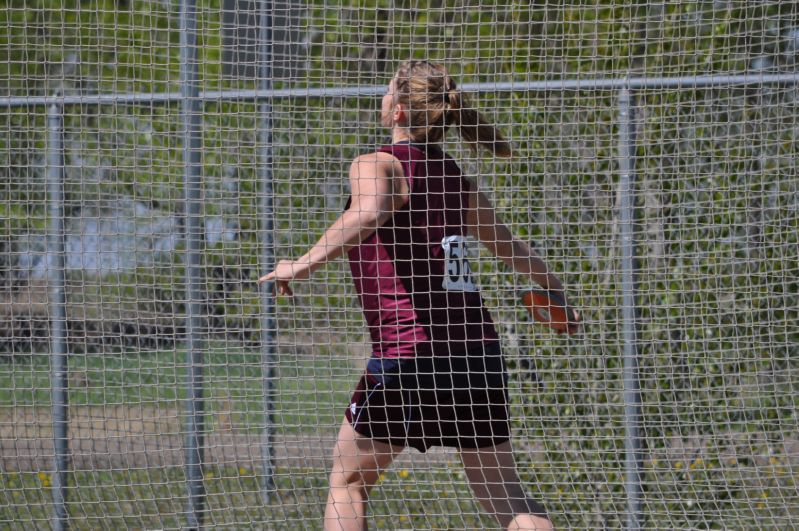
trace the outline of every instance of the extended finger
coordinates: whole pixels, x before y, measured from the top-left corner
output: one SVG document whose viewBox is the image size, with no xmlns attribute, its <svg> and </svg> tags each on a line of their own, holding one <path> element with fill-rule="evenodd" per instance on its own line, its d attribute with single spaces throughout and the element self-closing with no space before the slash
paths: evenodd
<svg viewBox="0 0 799 531">
<path fill-rule="evenodd" d="M 293 292 L 291 288 L 287 282 L 283 281 L 278 281 L 275 285 L 273 292 L 273 294 L 289 296 L 289 297 L 293 296 Z"/>
</svg>

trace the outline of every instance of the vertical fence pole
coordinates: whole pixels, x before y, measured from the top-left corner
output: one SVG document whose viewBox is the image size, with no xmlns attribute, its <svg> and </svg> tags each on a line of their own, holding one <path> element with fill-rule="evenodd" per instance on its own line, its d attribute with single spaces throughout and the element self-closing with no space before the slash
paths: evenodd
<svg viewBox="0 0 799 531">
<path fill-rule="evenodd" d="M 261 441 L 262 475 L 260 484 L 263 503 L 270 503 L 275 490 L 274 475 L 274 384 L 276 353 L 276 311 L 275 302 L 272 292 L 275 282 L 270 282 L 261 289 L 261 307 L 262 377 L 264 426 Z M 259 217 L 262 221 L 260 233 L 261 241 L 261 265 L 267 272 L 272 270 L 275 264 L 274 247 L 273 179 L 272 170 L 272 99 L 266 98 L 259 103 L 259 178 L 261 189 Z M 272 90 L 272 27 L 273 21 L 271 0 L 262 0 L 259 24 L 259 65 L 258 72 L 260 88 L 266 91 Z"/>
<path fill-rule="evenodd" d="M 627 527 L 629 531 L 639 530 L 642 524 L 641 505 L 641 483 L 642 447 L 639 430 L 641 421 L 641 400 L 638 370 L 636 282 L 635 213 L 635 131 L 632 96 L 629 89 L 624 88 L 619 91 L 619 166 L 620 173 L 618 197 L 619 203 L 620 233 L 621 279 L 623 306 L 623 367 L 625 438 L 625 463 L 626 489 L 628 504 Z"/>
<path fill-rule="evenodd" d="M 182 110 L 185 216 L 184 231 L 186 243 L 185 257 L 186 279 L 186 381 L 187 393 L 185 405 L 186 411 L 185 460 L 188 494 L 187 520 L 189 529 L 202 528 L 205 497 L 202 468 L 204 448 L 204 435 L 203 360 L 204 344 L 202 336 L 203 291 L 202 270 L 202 253 L 204 234 L 202 215 L 201 134 L 201 106 L 197 70 L 196 25 L 196 0 L 182 0 L 180 16 L 180 43 L 181 47 L 180 86 L 182 101 Z"/>
<path fill-rule="evenodd" d="M 65 276 L 65 234 L 63 185 L 64 181 L 63 110 L 59 104 L 53 104 L 48 109 L 47 171 L 48 217 L 46 268 L 49 287 L 50 317 L 50 343 L 51 371 L 50 375 L 54 453 L 54 471 L 52 483 L 53 503 L 52 528 L 57 531 L 67 529 L 68 521 L 66 506 L 66 492 L 70 462 L 68 434 L 68 378 Z"/>
</svg>

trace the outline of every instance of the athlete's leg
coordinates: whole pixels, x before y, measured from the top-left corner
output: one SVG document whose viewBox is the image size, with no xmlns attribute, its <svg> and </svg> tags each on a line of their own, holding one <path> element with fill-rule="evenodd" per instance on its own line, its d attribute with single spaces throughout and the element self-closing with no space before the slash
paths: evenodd
<svg viewBox="0 0 799 531">
<path fill-rule="evenodd" d="M 325 512 L 324 529 L 330 531 L 366 530 L 366 506 L 369 492 L 377 481 L 381 472 L 386 469 L 404 448 L 375 441 L 356 432 L 348 420 L 344 418 L 333 453 L 333 465 L 329 480 L 330 486 Z"/>
<path fill-rule="evenodd" d="M 549 531 L 554 529 L 543 507 L 537 502 L 527 497 L 517 473 L 510 442 L 506 442 L 493 447 L 474 449 L 461 449 L 460 454 L 472 491 L 483 506 L 505 528 L 511 530 L 522 529 L 526 530 Z"/>
</svg>

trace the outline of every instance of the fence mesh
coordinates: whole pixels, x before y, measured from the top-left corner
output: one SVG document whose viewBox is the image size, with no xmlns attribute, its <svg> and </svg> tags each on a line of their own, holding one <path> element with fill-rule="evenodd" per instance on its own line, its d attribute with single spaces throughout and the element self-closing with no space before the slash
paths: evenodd
<svg viewBox="0 0 799 531">
<path fill-rule="evenodd" d="M 408 57 L 443 61 L 460 84 L 480 83 L 473 100 L 513 143 L 513 159 L 478 158 L 451 137 L 445 147 L 493 200 L 497 210 L 516 235 L 531 242 L 563 280 L 584 321 L 580 333 L 565 338 L 531 322 L 517 295 L 531 283 L 480 249 L 471 261 L 501 338 L 510 373 L 512 440 L 520 477 L 529 494 L 543 501 L 557 529 L 622 528 L 627 521 L 619 196 L 619 101 L 617 88 L 594 86 L 608 78 L 652 79 L 633 94 L 637 354 L 641 392 L 641 527 L 656 529 L 738 528 L 785 529 L 799 516 L 799 436 L 797 432 L 799 313 L 798 81 L 704 85 L 702 76 L 796 74 L 799 60 L 799 8 L 792 2 L 675 1 L 521 2 L 487 0 L 459 2 L 198 0 L 196 32 L 202 138 L 201 317 L 197 342 L 203 373 L 202 478 L 205 494 L 199 517 L 207 527 L 321 528 L 333 443 L 371 347 L 346 260 L 336 260 L 296 287 L 294 299 L 277 298 L 273 329 L 266 330 L 257 278 L 264 273 L 264 164 L 273 188 L 274 256 L 300 257 L 342 211 L 349 193 L 347 171 L 353 158 L 387 142 L 379 123 L 380 89 Z M 63 126 L 63 270 L 66 322 L 69 469 L 64 486 L 66 518 L 72 528 L 181 528 L 191 521 L 186 460 L 188 371 L 183 117 L 181 91 L 181 8 L 188 0 L 2 1 L 0 21 L 0 526 L 48 529 L 54 522 L 55 459 L 53 405 L 53 254 L 47 239 L 53 211 L 48 209 L 48 108 L 36 96 L 86 97 L 57 107 Z M 497 528 L 497 524 L 476 502 L 455 451 L 436 449 L 424 454 L 409 449 L 382 475 L 370 498 L 370 523 L 377 528 Z M 274 490 L 264 497 L 264 429 L 273 426 Z M 265 107 L 246 93 L 266 86 L 286 92 Z M 578 88 L 531 89 L 529 82 L 579 79 Z M 263 22 L 271 22 L 272 45 L 263 48 Z M 264 341 L 275 340 L 275 358 L 265 358 Z M 668 80 L 688 75 L 698 80 L 674 87 Z M 271 401 L 263 381 L 273 376 Z M 95 103 L 94 94 L 117 95 Z"/>
</svg>

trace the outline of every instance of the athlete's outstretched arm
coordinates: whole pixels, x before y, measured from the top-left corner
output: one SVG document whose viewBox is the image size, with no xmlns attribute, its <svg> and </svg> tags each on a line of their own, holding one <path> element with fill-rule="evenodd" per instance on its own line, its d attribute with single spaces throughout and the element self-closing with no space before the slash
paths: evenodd
<svg viewBox="0 0 799 531">
<path fill-rule="evenodd" d="M 396 210 L 403 206 L 408 195 L 407 182 L 404 178 L 401 163 L 391 155 L 384 153 L 375 153 L 357 157 L 351 165 L 349 175 L 351 186 L 352 198 L 350 206 L 336 221 L 332 223 L 313 247 L 301 257 L 295 260 L 281 260 L 273 271 L 261 277 L 259 283 L 276 280 L 276 293 L 291 295 L 290 281 L 307 278 L 315 271 L 326 263 L 340 256 L 353 247 L 359 244 L 390 218 Z"/>
<path fill-rule="evenodd" d="M 467 219 L 470 234 L 475 237 L 498 258 L 518 273 L 528 275 L 530 279 L 546 289 L 558 292 L 563 292 L 563 284 L 557 276 L 550 272 L 546 264 L 534 250 L 525 242 L 514 236 L 498 215 L 488 197 L 478 190 L 469 194 L 469 208 Z"/>
</svg>

